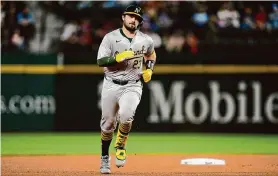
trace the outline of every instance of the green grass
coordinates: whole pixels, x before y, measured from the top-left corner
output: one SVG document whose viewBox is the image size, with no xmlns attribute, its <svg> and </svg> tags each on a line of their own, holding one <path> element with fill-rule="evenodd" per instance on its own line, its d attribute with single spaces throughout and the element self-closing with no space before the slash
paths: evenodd
<svg viewBox="0 0 278 176">
<path fill-rule="evenodd" d="M 278 135 L 262 135 L 240 134 L 209 134 L 187 133 L 171 133 L 173 134 L 165 133 L 161 134 L 153 133 L 131 133 L 127 145 L 128 153 L 135 153 L 140 154 L 144 153 L 153 154 L 157 153 L 162 154 L 218 154 L 278 154 Z M 100 137 L 99 133 L 2 133 L 2 155 L 27 155 L 68 154 L 72 155 L 79 154 L 100 154 Z M 113 148 L 111 147 L 111 152 L 113 152 Z"/>
</svg>

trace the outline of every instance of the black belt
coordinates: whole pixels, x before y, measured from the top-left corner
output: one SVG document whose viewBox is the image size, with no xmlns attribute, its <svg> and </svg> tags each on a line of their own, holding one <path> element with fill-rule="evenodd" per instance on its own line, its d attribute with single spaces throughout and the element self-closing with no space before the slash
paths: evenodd
<svg viewBox="0 0 278 176">
<path fill-rule="evenodd" d="M 125 85 L 131 82 L 133 82 L 137 83 L 140 79 L 136 80 L 128 80 L 130 81 L 126 80 L 117 80 L 110 78 L 108 79 L 110 80 L 114 83 L 120 85 Z M 108 80 L 106 76 L 104 77 Z"/>
</svg>

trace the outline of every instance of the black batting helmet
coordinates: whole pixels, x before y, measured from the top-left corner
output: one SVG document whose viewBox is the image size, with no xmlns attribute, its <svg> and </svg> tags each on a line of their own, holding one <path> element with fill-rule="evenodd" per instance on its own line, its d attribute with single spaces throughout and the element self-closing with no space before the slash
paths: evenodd
<svg viewBox="0 0 278 176">
<path fill-rule="evenodd" d="M 135 15 L 138 17 L 139 17 L 139 22 L 142 23 L 143 21 L 143 14 L 142 10 L 139 6 L 133 5 L 129 5 L 131 6 L 128 6 L 125 10 L 123 14 L 124 15 L 128 14 Z"/>
</svg>

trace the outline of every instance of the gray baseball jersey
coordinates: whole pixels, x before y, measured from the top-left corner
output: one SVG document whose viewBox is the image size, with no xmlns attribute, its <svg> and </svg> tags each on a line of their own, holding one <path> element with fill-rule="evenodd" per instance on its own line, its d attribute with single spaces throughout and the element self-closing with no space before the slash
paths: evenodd
<svg viewBox="0 0 278 176">
<path fill-rule="evenodd" d="M 127 38 L 121 29 L 117 29 L 105 35 L 99 48 L 97 59 L 104 57 L 113 56 L 126 50 L 131 50 L 135 52 L 134 59 L 128 60 L 121 63 L 117 63 L 115 66 L 104 67 L 104 72 L 106 76 L 113 79 L 122 80 L 136 80 L 140 79 L 140 73 L 142 72 L 143 58 L 144 54 L 151 55 L 154 49 L 154 46 L 152 38 L 145 34 L 137 30 L 136 36 L 132 39 Z"/>
</svg>

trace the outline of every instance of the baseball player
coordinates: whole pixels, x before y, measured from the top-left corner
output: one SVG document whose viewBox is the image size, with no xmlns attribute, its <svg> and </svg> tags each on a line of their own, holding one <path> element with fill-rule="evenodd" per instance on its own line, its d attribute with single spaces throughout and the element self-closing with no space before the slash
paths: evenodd
<svg viewBox="0 0 278 176">
<path fill-rule="evenodd" d="M 98 51 L 97 62 L 100 67 L 104 67 L 104 79 L 101 97 L 102 115 L 100 124 L 101 130 L 101 147 L 102 151 L 101 156 L 101 162 L 100 173 L 107 174 L 111 173 L 110 164 L 109 149 L 117 124 L 119 124 L 115 144 L 116 154 L 115 163 L 117 167 L 123 167 L 126 161 L 126 145 L 129 133 L 131 129 L 134 115 L 141 98 L 142 92 L 142 86 L 141 77 L 147 84 L 151 79 L 156 59 L 156 55 L 154 48 L 153 40 L 147 35 L 139 31 L 139 29 L 143 22 L 142 11 L 140 7 L 133 5 L 127 7 L 122 15 L 122 19 L 123 23 L 122 28 L 117 29 L 105 35 L 101 43 Z M 145 64 L 146 69 L 142 71 L 143 64 Z"/>
</svg>

